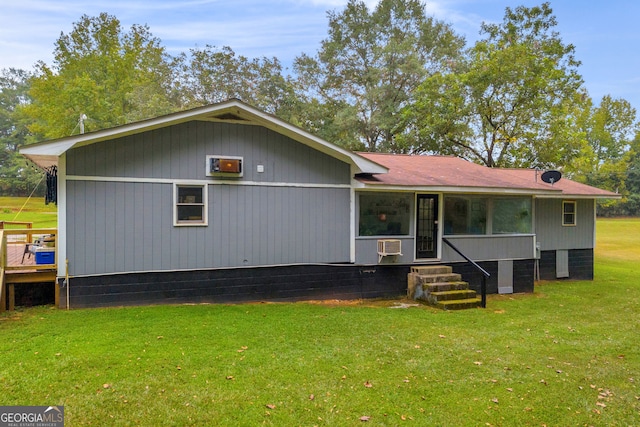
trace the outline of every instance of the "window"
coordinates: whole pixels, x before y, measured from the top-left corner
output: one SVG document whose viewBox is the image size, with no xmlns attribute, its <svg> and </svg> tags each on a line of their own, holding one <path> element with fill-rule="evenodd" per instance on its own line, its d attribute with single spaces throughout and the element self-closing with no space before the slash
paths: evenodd
<svg viewBox="0 0 640 427">
<path fill-rule="evenodd" d="M 359 199 L 359 236 L 409 235 L 411 216 L 411 205 L 414 194 L 407 194 L 372 193 L 370 194 L 360 194 Z"/>
<path fill-rule="evenodd" d="M 496 198 L 493 202 L 492 227 L 492 234 L 527 234 L 531 233 L 532 227 L 532 219 L 531 198 L 527 197 L 510 197 L 508 198 Z"/>
<path fill-rule="evenodd" d="M 472 196 L 445 196 L 444 201 L 444 235 L 477 235 L 486 234 L 487 226 L 487 199 L 482 197 Z"/>
<path fill-rule="evenodd" d="M 191 185 L 175 184 L 174 189 L 174 225 L 207 225 L 207 200 L 206 185 Z"/>
<path fill-rule="evenodd" d="M 576 226 L 576 201 L 563 201 L 563 219 L 562 226 Z"/>
</svg>

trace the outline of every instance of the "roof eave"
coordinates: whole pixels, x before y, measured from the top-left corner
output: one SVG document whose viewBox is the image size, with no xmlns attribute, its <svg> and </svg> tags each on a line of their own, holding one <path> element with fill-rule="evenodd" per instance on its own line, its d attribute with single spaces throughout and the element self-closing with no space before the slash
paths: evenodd
<svg viewBox="0 0 640 427">
<path fill-rule="evenodd" d="M 237 123 L 246 120 L 246 124 L 259 124 L 337 159 L 356 166 L 356 173 L 388 173 L 388 169 L 381 165 L 315 136 L 274 116 L 261 111 L 236 99 L 208 106 L 180 112 L 99 131 L 52 140 L 29 145 L 20 149 L 20 153 L 41 167 L 46 167 L 52 164 L 57 164 L 57 158 L 70 149 L 166 127 L 186 122 L 202 120 L 209 121 L 222 121 L 218 117 L 229 113 L 242 119 L 233 122 Z"/>
<path fill-rule="evenodd" d="M 525 195 L 541 198 L 553 198 L 594 199 L 618 199 L 622 197 L 618 194 L 582 194 L 568 193 L 564 192 L 560 189 L 550 189 L 546 190 L 522 188 L 498 187 L 481 187 L 438 185 L 429 186 L 419 185 L 399 185 L 380 183 L 369 183 L 356 180 L 356 189 L 361 190 L 394 191 L 428 192 L 439 193 L 472 194 Z"/>
</svg>

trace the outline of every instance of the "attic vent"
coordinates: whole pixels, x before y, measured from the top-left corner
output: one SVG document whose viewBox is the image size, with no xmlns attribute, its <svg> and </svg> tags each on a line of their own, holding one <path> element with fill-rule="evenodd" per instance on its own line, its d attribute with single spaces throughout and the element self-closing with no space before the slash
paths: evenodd
<svg viewBox="0 0 640 427">
<path fill-rule="evenodd" d="M 221 114 L 212 116 L 212 118 L 219 120 L 232 121 L 247 121 L 247 120 L 235 114 L 231 113 L 225 113 Z"/>
<path fill-rule="evenodd" d="M 401 250 L 401 240 L 395 239 L 386 239 L 382 240 L 377 240 L 377 252 L 379 256 L 379 263 L 384 256 L 389 256 L 402 255 Z"/>
<path fill-rule="evenodd" d="M 207 155 L 206 158 L 206 175 L 209 176 L 232 177 L 243 177 L 243 157 L 229 156 Z"/>
</svg>

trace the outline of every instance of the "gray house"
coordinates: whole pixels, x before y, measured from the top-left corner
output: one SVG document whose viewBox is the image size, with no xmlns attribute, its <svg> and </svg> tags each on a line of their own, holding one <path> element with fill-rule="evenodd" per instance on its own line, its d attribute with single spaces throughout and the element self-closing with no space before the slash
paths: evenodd
<svg viewBox="0 0 640 427">
<path fill-rule="evenodd" d="M 443 240 L 448 241 L 491 273 L 489 292 L 531 292 L 537 274 L 541 278 L 592 279 L 595 235 L 595 200 L 618 195 L 564 179 L 552 184 L 543 182 L 540 171 L 491 169 L 453 157 L 392 155 L 350 152 L 237 100 L 221 103 L 110 129 L 31 145 L 20 152 L 42 168 L 56 165 L 59 226 L 57 248 L 59 282 L 68 289 L 70 307 L 189 302 L 219 302 L 329 298 L 364 298 L 405 295 L 411 266 L 447 264 L 462 274 L 476 288 L 480 277 Z M 65 292 L 61 292 L 61 305 L 67 304 Z"/>
</svg>

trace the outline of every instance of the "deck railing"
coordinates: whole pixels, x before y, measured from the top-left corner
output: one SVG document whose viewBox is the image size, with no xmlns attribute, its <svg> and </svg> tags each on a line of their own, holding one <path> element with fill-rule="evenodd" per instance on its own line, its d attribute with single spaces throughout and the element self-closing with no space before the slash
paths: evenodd
<svg viewBox="0 0 640 427">
<path fill-rule="evenodd" d="M 467 261 L 477 270 L 482 274 L 481 289 L 481 307 L 486 309 L 486 291 L 487 293 L 486 279 L 490 277 L 490 274 L 486 270 L 479 266 L 476 262 L 472 260 L 464 254 L 454 245 L 447 239 L 443 237 L 442 240 L 445 243 L 459 255 Z"/>
</svg>

